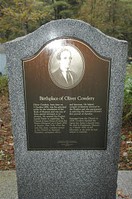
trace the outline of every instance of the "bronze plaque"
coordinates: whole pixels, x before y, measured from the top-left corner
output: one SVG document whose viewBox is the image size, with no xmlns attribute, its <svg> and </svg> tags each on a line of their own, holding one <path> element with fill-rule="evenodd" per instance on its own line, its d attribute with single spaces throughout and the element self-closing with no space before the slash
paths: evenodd
<svg viewBox="0 0 132 199">
<path fill-rule="evenodd" d="M 87 44 L 75 38 L 59 38 L 49 42 L 34 56 L 23 60 L 23 73 L 24 81 L 25 103 L 27 138 L 28 148 L 29 150 L 58 149 L 106 149 L 107 143 L 108 104 L 109 94 L 110 66 L 110 59 L 101 56 L 96 52 Z"/>
</svg>

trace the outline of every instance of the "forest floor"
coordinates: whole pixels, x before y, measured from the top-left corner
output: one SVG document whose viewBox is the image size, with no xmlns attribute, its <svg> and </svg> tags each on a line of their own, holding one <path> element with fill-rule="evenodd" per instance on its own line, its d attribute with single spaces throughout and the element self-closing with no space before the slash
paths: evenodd
<svg viewBox="0 0 132 199">
<path fill-rule="evenodd" d="M 3 95 L 4 96 L 0 96 L 0 170 L 6 170 L 15 169 L 14 148 L 12 131 L 11 119 L 9 102 L 8 97 Z M 120 158 L 118 166 L 119 170 L 131 170 L 132 168 L 132 127 L 128 125 L 123 126 L 121 132 L 121 137 L 120 154 Z"/>
</svg>

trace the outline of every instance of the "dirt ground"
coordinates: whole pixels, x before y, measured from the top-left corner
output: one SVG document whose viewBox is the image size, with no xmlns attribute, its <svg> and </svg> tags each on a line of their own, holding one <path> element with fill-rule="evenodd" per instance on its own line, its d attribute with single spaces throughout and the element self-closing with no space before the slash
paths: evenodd
<svg viewBox="0 0 132 199">
<path fill-rule="evenodd" d="M 0 170 L 4 170 L 15 169 L 14 149 L 13 140 L 12 130 L 11 121 L 10 109 L 9 105 L 8 96 L 0 96 Z M 127 125 L 123 127 L 121 133 L 121 143 L 120 152 L 119 169 L 122 170 L 131 170 L 132 168 L 132 127 L 131 127 L 128 125 Z"/>
</svg>

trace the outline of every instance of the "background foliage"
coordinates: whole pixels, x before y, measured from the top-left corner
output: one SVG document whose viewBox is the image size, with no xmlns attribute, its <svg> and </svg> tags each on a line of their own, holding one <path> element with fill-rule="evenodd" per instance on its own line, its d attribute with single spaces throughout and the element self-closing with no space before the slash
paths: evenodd
<svg viewBox="0 0 132 199">
<path fill-rule="evenodd" d="M 0 0 L 0 42 L 4 42 L 29 33 L 33 31 L 43 24 L 47 23 L 51 20 L 54 20 L 64 18 L 69 18 L 80 19 L 85 21 L 98 28 L 105 33 L 111 36 L 113 36 L 119 39 L 126 39 L 129 43 L 129 56 L 132 56 L 132 22 L 131 18 L 132 14 L 132 0 L 9 0 Z"/>
</svg>

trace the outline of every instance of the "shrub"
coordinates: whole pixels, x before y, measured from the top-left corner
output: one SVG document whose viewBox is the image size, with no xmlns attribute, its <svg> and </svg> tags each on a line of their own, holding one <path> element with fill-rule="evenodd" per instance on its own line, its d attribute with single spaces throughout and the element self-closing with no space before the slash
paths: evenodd
<svg viewBox="0 0 132 199">
<path fill-rule="evenodd" d="M 0 95 L 8 95 L 8 80 L 7 76 L 0 76 Z"/>
<path fill-rule="evenodd" d="M 126 77 L 125 81 L 124 94 L 124 100 L 123 115 L 123 125 L 127 124 L 128 125 L 130 124 L 131 126 L 132 120 L 132 63 L 130 64 L 128 64 L 127 67 Z"/>
</svg>

